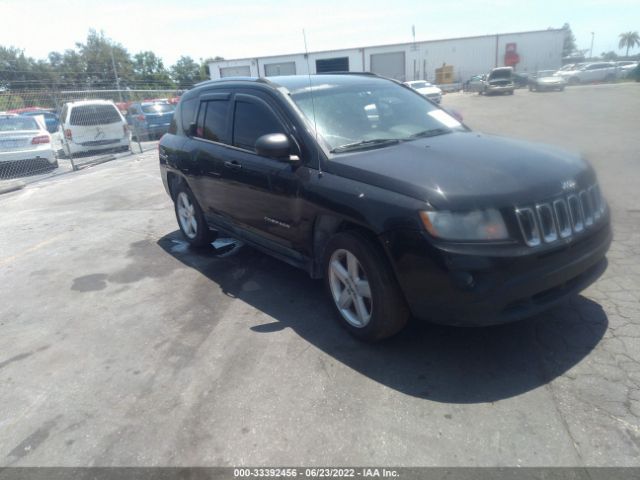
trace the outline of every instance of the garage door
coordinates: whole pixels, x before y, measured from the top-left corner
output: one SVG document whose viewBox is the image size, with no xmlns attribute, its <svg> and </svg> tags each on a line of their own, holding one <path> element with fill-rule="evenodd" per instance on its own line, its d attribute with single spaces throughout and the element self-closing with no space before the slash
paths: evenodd
<svg viewBox="0 0 640 480">
<path fill-rule="evenodd" d="M 296 73 L 295 62 L 284 62 L 282 63 L 273 63 L 264 65 L 265 75 L 266 76 L 291 75 L 295 75 Z"/>
<path fill-rule="evenodd" d="M 316 61 L 316 73 L 342 72 L 349 72 L 349 57 L 337 57 L 339 58 L 320 59 Z"/>
<path fill-rule="evenodd" d="M 220 68 L 220 76 L 223 77 L 246 76 L 251 76 L 250 70 L 250 66 L 238 66 L 236 67 L 224 67 Z"/>
<path fill-rule="evenodd" d="M 406 76 L 405 63 L 405 52 L 393 52 L 389 53 L 370 54 L 370 68 L 371 72 L 387 77 L 396 79 L 404 82 Z"/>
</svg>

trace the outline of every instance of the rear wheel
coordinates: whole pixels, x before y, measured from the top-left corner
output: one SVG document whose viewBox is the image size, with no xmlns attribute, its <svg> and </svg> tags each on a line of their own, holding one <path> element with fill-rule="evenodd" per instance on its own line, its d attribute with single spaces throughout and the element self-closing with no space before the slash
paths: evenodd
<svg viewBox="0 0 640 480">
<path fill-rule="evenodd" d="M 179 183 L 175 188 L 174 195 L 174 201 L 175 211 L 179 226 L 182 233 L 186 239 L 193 247 L 200 248 L 210 245 L 213 240 L 215 240 L 216 234 L 210 230 L 207 224 L 202 211 L 188 186 L 183 183 Z"/>
<path fill-rule="evenodd" d="M 380 248 L 364 234 L 356 231 L 339 233 L 328 242 L 325 250 L 324 267 L 326 287 L 342 325 L 354 336 L 364 341 L 377 341 L 394 335 L 406 325 L 409 317 L 409 312 L 394 275 L 389 264 Z"/>
</svg>

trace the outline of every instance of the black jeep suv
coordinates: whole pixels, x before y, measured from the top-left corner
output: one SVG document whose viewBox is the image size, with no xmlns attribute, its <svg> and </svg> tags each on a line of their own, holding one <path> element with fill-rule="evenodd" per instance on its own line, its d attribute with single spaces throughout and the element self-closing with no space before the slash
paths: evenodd
<svg viewBox="0 0 640 480">
<path fill-rule="evenodd" d="M 207 246 L 219 232 L 236 238 L 325 280 L 327 291 L 344 326 L 355 335 L 366 340 L 382 339 L 399 331 L 411 316 L 454 325 L 487 325 L 515 320 L 539 312 L 594 282 L 606 267 L 605 255 L 611 240 L 608 208 L 601 195 L 593 169 L 579 157 L 549 147 L 475 133 L 409 87 L 369 74 L 331 75 L 274 77 L 266 79 L 235 78 L 201 83 L 182 96 L 168 134 L 160 141 L 159 154 L 163 182 L 174 203 L 180 230 L 193 247 Z"/>
</svg>

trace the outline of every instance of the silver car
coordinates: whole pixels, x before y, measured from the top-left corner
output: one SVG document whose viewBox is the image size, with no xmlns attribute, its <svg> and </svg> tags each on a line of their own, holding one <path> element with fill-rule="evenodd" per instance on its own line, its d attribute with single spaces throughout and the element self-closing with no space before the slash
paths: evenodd
<svg viewBox="0 0 640 480">
<path fill-rule="evenodd" d="M 554 70 L 543 70 L 529 77 L 528 85 L 529 91 L 543 91 L 554 90 L 563 91 L 567 82 L 562 76 L 556 75 Z"/>
<path fill-rule="evenodd" d="M 560 76 L 566 80 L 571 85 L 594 82 L 607 82 L 616 80 L 619 75 L 619 69 L 614 62 L 597 62 L 593 63 L 588 63 L 575 70 L 569 71 L 561 71 L 556 72 L 556 75 Z"/>
</svg>

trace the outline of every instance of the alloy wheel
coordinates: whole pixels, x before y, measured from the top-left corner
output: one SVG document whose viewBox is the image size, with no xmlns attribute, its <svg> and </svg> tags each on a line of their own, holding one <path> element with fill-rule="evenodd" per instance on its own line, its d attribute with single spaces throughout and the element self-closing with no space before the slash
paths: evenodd
<svg viewBox="0 0 640 480">
<path fill-rule="evenodd" d="M 339 249 L 332 253 L 329 263 L 329 280 L 332 297 L 341 316 L 351 325 L 357 328 L 363 328 L 370 323 L 373 309 L 373 303 L 370 285 L 365 272 L 355 255 L 347 250 Z"/>
<path fill-rule="evenodd" d="M 180 192 L 176 198 L 179 221 L 184 233 L 188 238 L 193 239 L 196 237 L 198 232 L 197 227 L 197 222 L 195 214 L 195 207 L 193 203 L 185 192 Z"/>
</svg>

